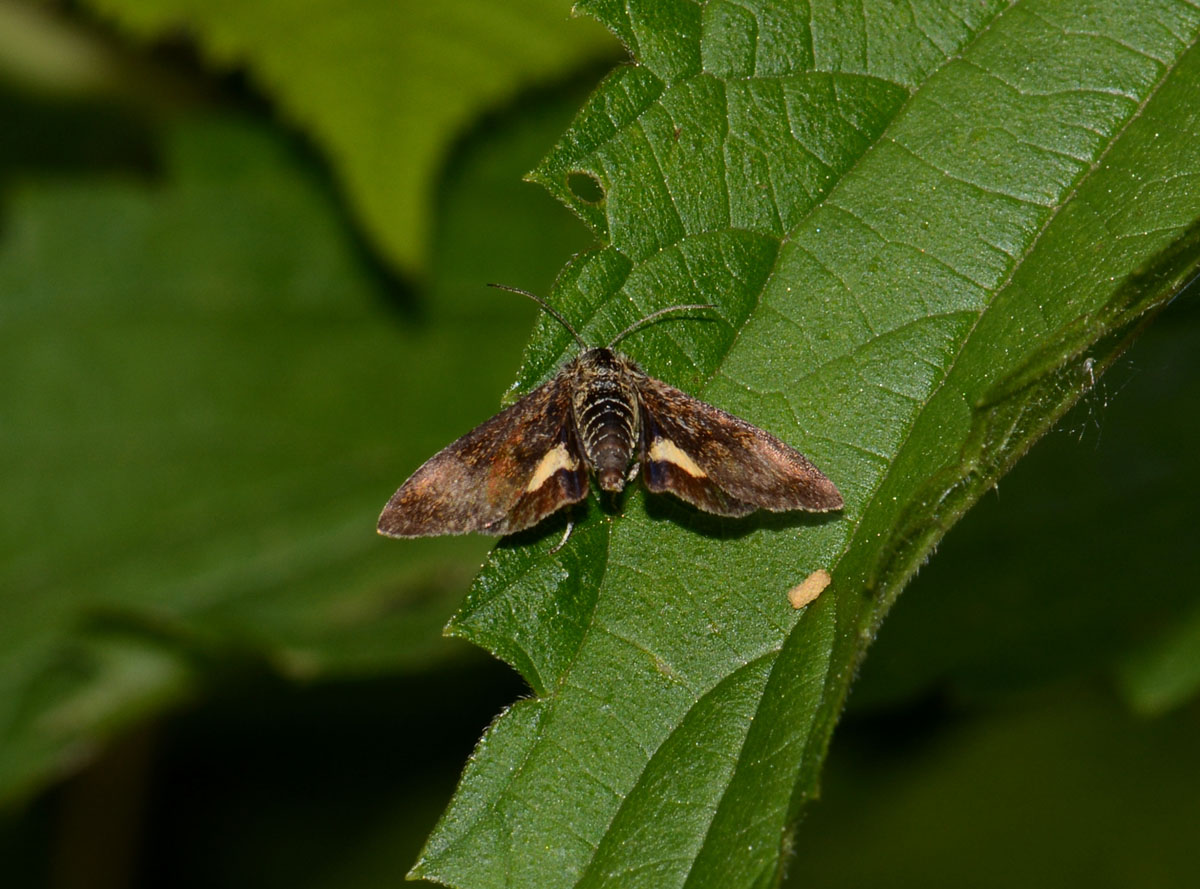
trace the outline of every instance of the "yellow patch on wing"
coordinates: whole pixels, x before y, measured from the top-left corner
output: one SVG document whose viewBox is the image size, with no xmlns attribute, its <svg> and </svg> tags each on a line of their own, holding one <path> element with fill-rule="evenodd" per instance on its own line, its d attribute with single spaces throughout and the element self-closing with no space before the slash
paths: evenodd
<svg viewBox="0 0 1200 889">
<path fill-rule="evenodd" d="M 651 460 L 671 463 L 695 478 L 704 478 L 708 476 L 688 454 L 679 448 L 670 439 L 656 438 L 652 443 L 647 454 Z"/>
<path fill-rule="evenodd" d="M 545 455 L 538 464 L 525 490 L 528 494 L 537 490 L 558 471 L 563 470 L 573 471 L 578 468 L 578 461 L 574 458 L 563 444 L 559 444 Z"/>
</svg>

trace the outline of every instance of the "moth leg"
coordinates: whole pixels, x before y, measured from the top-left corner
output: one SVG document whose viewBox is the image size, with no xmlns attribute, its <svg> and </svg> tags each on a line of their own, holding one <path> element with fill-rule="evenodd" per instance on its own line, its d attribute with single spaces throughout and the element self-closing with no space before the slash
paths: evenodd
<svg viewBox="0 0 1200 889">
<path fill-rule="evenodd" d="M 549 552 L 551 555 L 557 553 L 567 542 L 573 529 L 574 523 L 573 518 L 568 518 L 567 526 L 564 535 L 557 545 L 555 545 Z"/>
<path fill-rule="evenodd" d="M 634 462 L 627 476 L 627 482 L 632 483 L 637 477 L 641 469 L 641 460 L 639 459 Z"/>
</svg>

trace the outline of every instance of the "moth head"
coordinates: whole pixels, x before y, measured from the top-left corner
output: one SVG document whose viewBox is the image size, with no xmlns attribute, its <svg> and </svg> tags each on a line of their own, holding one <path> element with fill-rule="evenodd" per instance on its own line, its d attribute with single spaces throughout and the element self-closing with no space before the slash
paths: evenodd
<svg viewBox="0 0 1200 889">
<path fill-rule="evenodd" d="M 586 349 L 566 367 L 573 378 L 578 398 L 599 397 L 612 393 L 631 402 L 636 398 L 635 388 L 637 379 L 646 375 L 637 363 L 628 357 L 608 347 Z"/>
<path fill-rule="evenodd" d="M 582 352 L 576 360 L 576 364 L 584 371 L 591 375 L 619 374 L 634 363 L 609 347 L 599 347 L 597 348 L 589 348 Z"/>
</svg>

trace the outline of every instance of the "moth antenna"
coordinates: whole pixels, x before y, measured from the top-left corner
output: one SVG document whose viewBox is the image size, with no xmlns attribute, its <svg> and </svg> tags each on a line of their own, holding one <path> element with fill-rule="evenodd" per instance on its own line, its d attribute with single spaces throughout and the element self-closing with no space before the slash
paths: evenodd
<svg viewBox="0 0 1200 889">
<path fill-rule="evenodd" d="M 586 350 L 590 348 L 589 344 L 583 339 L 565 317 L 541 298 L 531 292 L 518 288 L 497 283 L 490 283 L 486 286 L 523 295 L 531 299 L 566 328 L 572 335 L 582 349 Z"/>
<path fill-rule="evenodd" d="M 608 344 L 607 348 L 612 348 L 621 340 L 638 329 L 666 314 L 673 312 L 706 309 L 717 309 L 714 304 L 687 304 L 667 307 L 657 310 L 635 322 L 620 333 Z"/>
</svg>

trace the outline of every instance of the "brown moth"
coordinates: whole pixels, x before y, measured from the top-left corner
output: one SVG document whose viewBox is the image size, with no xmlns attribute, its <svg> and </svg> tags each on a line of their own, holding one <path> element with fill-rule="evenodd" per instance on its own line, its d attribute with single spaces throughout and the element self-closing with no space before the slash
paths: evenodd
<svg viewBox="0 0 1200 889">
<path fill-rule="evenodd" d="M 550 380 L 430 458 L 392 496 L 378 520 L 379 533 L 399 538 L 475 532 L 503 536 L 531 527 L 555 511 L 586 498 L 592 473 L 603 491 L 618 493 L 640 473 L 647 490 L 670 493 L 701 510 L 724 516 L 743 516 L 757 509 L 823 511 L 841 509 L 844 500 L 833 483 L 803 455 L 765 431 L 645 374 L 638 365 L 612 348 L 629 333 L 668 312 L 712 308 L 698 305 L 675 306 L 654 312 L 623 331 L 605 347 L 591 348 L 559 313 L 532 293 L 501 287 L 530 297 L 568 329 L 583 350 Z"/>
</svg>

